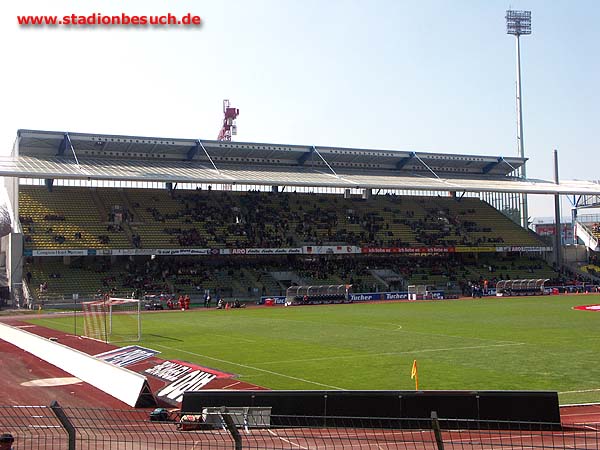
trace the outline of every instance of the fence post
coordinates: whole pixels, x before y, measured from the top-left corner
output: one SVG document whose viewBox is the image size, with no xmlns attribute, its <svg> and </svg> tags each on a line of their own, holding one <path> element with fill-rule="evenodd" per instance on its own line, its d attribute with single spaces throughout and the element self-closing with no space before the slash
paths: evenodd
<svg viewBox="0 0 600 450">
<path fill-rule="evenodd" d="M 242 437 L 237 428 L 232 418 L 229 414 L 226 407 L 221 407 L 220 412 L 224 422 L 225 426 L 231 435 L 234 441 L 235 445 L 235 450 L 242 450 Z"/>
<path fill-rule="evenodd" d="M 68 450 L 76 450 L 76 432 L 75 428 L 68 418 L 64 411 L 57 401 L 52 401 L 50 407 L 53 412 L 63 427 L 64 427 L 68 434 Z"/>
<path fill-rule="evenodd" d="M 437 446 L 438 450 L 444 450 L 444 446 L 440 427 L 437 412 L 432 410 L 431 415 L 432 427 L 436 441 Z"/>
</svg>

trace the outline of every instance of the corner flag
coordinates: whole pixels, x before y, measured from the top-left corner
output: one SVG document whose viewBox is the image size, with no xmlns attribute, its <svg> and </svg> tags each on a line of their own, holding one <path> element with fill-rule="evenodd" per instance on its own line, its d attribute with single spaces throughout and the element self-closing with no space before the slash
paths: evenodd
<svg viewBox="0 0 600 450">
<path fill-rule="evenodd" d="M 411 372 L 411 379 L 415 379 L 415 390 L 418 390 L 418 374 L 417 363 L 416 358 L 413 362 Z"/>
</svg>

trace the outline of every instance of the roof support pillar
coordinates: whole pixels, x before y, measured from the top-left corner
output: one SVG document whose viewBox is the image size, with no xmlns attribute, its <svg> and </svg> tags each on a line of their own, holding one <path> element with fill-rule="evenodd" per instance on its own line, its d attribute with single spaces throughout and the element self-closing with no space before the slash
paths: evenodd
<svg viewBox="0 0 600 450">
<path fill-rule="evenodd" d="M 300 156 L 297 160 L 297 162 L 299 166 L 303 166 L 307 160 L 311 157 L 315 150 L 315 146 L 311 146 L 308 151 L 307 151 Z"/>
<path fill-rule="evenodd" d="M 68 141 L 68 135 L 69 134 L 65 133 L 62 140 L 59 145 L 57 156 L 63 156 L 67 147 Z"/>
<path fill-rule="evenodd" d="M 501 163 L 505 159 L 502 157 L 498 157 L 496 162 L 491 162 L 485 166 L 483 167 L 482 172 L 483 174 L 487 174 Z"/>
<path fill-rule="evenodd" d="M 194 146 L 190 147 L 187 154 L 187 160 L 192 160 L 199 151 L 200 149 L 200 142 L 197 140 Z"/>
<path fill-rule="evenodd" d="M 412 153 L 408 156 L 404 158 L 403 158 L 396 163 L 396 170 L 400 170 L 404 168 L 416 155 L 416 153 L 414 152 L 410 152 Z"/>
</svg>

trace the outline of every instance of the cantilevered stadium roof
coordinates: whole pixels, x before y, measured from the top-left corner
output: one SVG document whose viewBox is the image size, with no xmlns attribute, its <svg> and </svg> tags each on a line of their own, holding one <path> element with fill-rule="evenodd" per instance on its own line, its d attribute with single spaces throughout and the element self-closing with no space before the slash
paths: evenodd
<svg viewBox="0 0 600 450">
<path fill-rule="evenodd" d="M 193 139 L 156 138 L 47 131 L 19 130 L 14 155 L 0 159 L 0 175 L 12 177 L 54 179 L 111 180 L 159 182 L 200 183 L 357 188 L 376 188 L 410 190 L 486 192 L 514 192 L 548 194 L 600 194 L 600 184 L 587 181 L 570 181 L 557 184 L 542 180 L 522 179 L 515 177 L 516 170 L 526 162 L 525 158 L 513 157 L 448 154 L 387 150 L 375 150 L 274 144 L 208 141 Z"/>
</svg>

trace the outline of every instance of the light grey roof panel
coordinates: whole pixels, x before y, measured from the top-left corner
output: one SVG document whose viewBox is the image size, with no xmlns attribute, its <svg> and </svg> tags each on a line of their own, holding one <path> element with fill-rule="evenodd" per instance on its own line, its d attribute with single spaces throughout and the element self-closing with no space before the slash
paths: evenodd
<svg viewBox="0 0 600 450">
<path fill-rule="evenodd" d="M 460 175 L 443 177 L 428 176 L 391 171 L 342 170 L 335 175 L 329 171 L 310 167 L 222 164 L 217 172 L 212 166 L 194 161 L 153 160 L 133 161 L 123 159 L 81 158 L 78 165 L 73 158 L 40 158 L 23 156 L 19 158 L 0 158 L 0 175 L 30 178 L 59 178 L 68 179 L 211 183 L 302 186 L 354 188 L 382 188 L 412 190 L 488 192 L 515 192 L 549 194 L 555 193 L 568 194 L 600 194 L 600 184 L 587 181 L 562 181 L 558 186 L 550 181 L 491 176 Z"/>
</svg>

